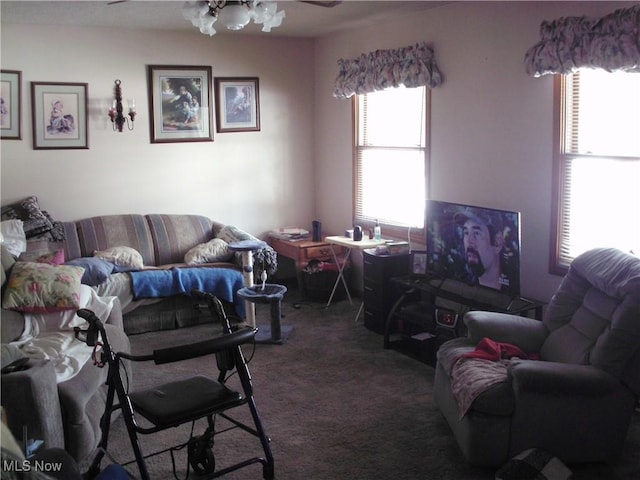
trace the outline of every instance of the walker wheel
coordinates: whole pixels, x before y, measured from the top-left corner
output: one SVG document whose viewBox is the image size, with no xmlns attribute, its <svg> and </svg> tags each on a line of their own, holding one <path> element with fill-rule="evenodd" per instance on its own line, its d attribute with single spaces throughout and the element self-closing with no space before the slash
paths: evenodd
<svg viewBox="0 0 640 480">
<path fill-rule="evenodd" d="M 215 459 L 213 451 L 213 435 L 209 433 L 206 433 L 201 436 L 192 438 L 189 442 L 188 447 L 188 459 L 189 463 L 197 475 L 204 475 L 212 473 L 215 471 Z"/>
</svg>

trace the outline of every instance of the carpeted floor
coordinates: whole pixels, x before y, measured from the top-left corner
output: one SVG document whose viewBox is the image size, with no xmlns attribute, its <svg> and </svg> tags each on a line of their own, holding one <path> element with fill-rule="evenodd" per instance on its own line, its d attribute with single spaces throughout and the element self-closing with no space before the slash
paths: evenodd
<svg viewBox="0 0 640 480">
<path fill-rule="evenodd" d="M 360 303 L 336 302 L 327 310 L 321 303 L 301 303 L 294 289 L 285 296 L 282 324 L 294 326 L 293 333 L 284 345 L 257 345 L 250 365 L 258 407 L 270 438 L 278 480 L 343 480 L 434 479 L 481 480 L 494 478 L 495 470 L 472 468 L 466 464 L 445 421 L 432 401 L 433 369 L 395 351 L 383 349 L 381 336 L 367 330 L 361 322 L 353 322 Z M 571 466 L 575 480 L 640 478 L 640 413 L 636 413 L 625 447 L 618 462 L 612 465 L 600 464 Z M 203 357 L 167 367 L 149 363 L 136 365 L 134 380 L 136 387 L 153 385 L 181 375 L 214 372 L 214 357 Z M 196 341 L 218 330 L 218 325 L 201 326 L 130 336 L 134 354 L 147 352 L 154 348 Z M 215 453 L 217 466 L 227 465 L 234 459 L 261 453 L 258 440 L 238 429 L 216 437 Z M 187 440 L 191 426 L 182 427 L 142 438 L 143 449 L 146 453 Z M 123 421 L 120 417 L 113 424 L 110 452 L 120 463 L 132 457 Z M 173 479 L 171 456 L 167 453 L 149 459 L 148 464 L 153 479 Z M 225 476 L 230 479 L 261 479 L 261 467 L 256 465 Z M 186 478 L 186 451 L 182 450 L 174 454 L 178 478 Z M 268 324 L 268 306 L 258 305 L 258 324 Z M 194 434 L 203 433 L 204 424 L 197 423 Z M 133 464 L 128 469 L 137 476 L 137 470 Z"/>
</svg>

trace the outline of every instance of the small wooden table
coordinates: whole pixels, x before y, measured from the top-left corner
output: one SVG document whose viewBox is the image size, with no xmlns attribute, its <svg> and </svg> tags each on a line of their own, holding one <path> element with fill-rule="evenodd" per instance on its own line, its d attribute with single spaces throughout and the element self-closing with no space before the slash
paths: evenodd
<svg viewBox="0 0 640 480">
<path fill-rule="evenodd" d="M 270 236 L 268 242 L 275 251 L 280 255 L 294 261 L 298 287 L 300 292 L 304 292 L 303 274 L 303 270 L 311 260 L 328 261 L 334 260 L 331 245 L 326 242 L 317 242 L 310 240 L 291 240 Z M 344 254 L 344 249 L 339 248 L 336 252 L 340 259 Z"/>
</svg>

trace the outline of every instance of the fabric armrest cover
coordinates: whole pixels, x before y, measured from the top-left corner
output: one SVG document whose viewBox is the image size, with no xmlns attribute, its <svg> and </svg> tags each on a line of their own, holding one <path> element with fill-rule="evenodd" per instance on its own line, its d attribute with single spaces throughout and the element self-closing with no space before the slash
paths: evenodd
<svg viewBox="0 0 640 480">
<path fill-rule="evenodd" d="M 25 325 L 25 320 L 22 313 L 14 310 L 2 309 L 0 315 L 0 341 L 4 344 L 17 340 L 23 333 Z"/>
<path fill-rule="evenodd" d="M 531 318 L 508 314 L 482 311 L 472 311 L 465 314 L 464 321 L 468 330 L 467 336 L 472 343 L 477 344 L 481 339 L 486 337 L 498 342 L 512 344 L 517 346 L 527 353 L 537 353 L 548 334 L 547 329 L 543 323 Z"/>
<path fill-rule="evenodd" d="M 527 393 L 543 394 L 547 393 L 556 397 L 564 396 L 580 398 L 597 397 L 616 391 L 621 388 L 619 380 L 606 372 L 590 365 L 581 365 L 531 360 L 523 360 L 521 361 L 513 361 L 509 368 L 509 372 L 516 395 Z"/>
<path fill-rule="evenodd" d="M 43 440 L 45 448 L 51 448 L 55 447 L 64 448 L 64 433 L 60 413 L 60 405 L 54 368 L 52 363 L 46 360 L 29 360 L 29 369 L 1 375 L 2 403 L 6 411 L 9 427 L 15 437 L 19 439 L 23 438 L 23 427 L 26 427 L 28 438 L 39 439 Z"/>
</svg>

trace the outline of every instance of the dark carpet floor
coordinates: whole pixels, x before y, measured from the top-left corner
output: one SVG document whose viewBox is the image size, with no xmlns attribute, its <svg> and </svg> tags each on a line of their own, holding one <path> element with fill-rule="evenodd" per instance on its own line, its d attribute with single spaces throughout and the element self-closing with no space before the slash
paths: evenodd
<svg viewBox="0 0 640 480">
<path fill-rule="evenodd" d="M 343 480 L 436 479 L 479 480 L 494 478 L 495 469 L 472 468 L 466 464 L 446 423 L 432 401 L 434 369 L 395 351 L 382 349 L 382 337 L 353 320 L 360 303 L 337 302 L 327 309 L 320 303 L 301 302 L 295 289 L 285 296 L 282 324 L 295 327 L 285 345 L 257 345 L 250 364 L 258 408 L 270 437 L 277 480 Z M 609 479 L 616 480 L 640 478 L 640 413 L 636 412 L 624 450 L 616 463 L 570 466 L 576 480 Z M 134 383 L 136 388 L 157 384 L 172 378 L 197 373 L 214 374 L 215 360 L 210 356 L 166 366 L 156 366 L 150 363 L 136 364 Z M 134 354 L 148 352 L 152 349 L 196 341 L 218 329 L 217 325 L 201 325 L 172 331 L 153 332 L 130 337 Z M 217 436 L 214 450 L 218 467 L 227 465 L 234 460 L 261 453 L 258 440 L 238 429 Z M 184 426 L 141 438 L 145 453 L 187 440 L 191 426 Z M 114 421 L 109 451 L 120 463 L 132 457 L 122 417 Z M 173 479 L 171 455 L 167 453 L 149 459 L 148 464 L 153 479 Z M 256 465 L 225 476 L 230 479 L 261 479 L 261 467 Z M 182 449 L 174 454 L 178 478 L 186 478 L 186 452 Z M 258 324 L 268 324 L 268 307 L 258 305 Z M 199 422 L 195 427 L 195 434 L 200 435 L 206 426 Z M 133 464 L 128 469 L 137 476 L 137 470 Z"/>
</svg>

